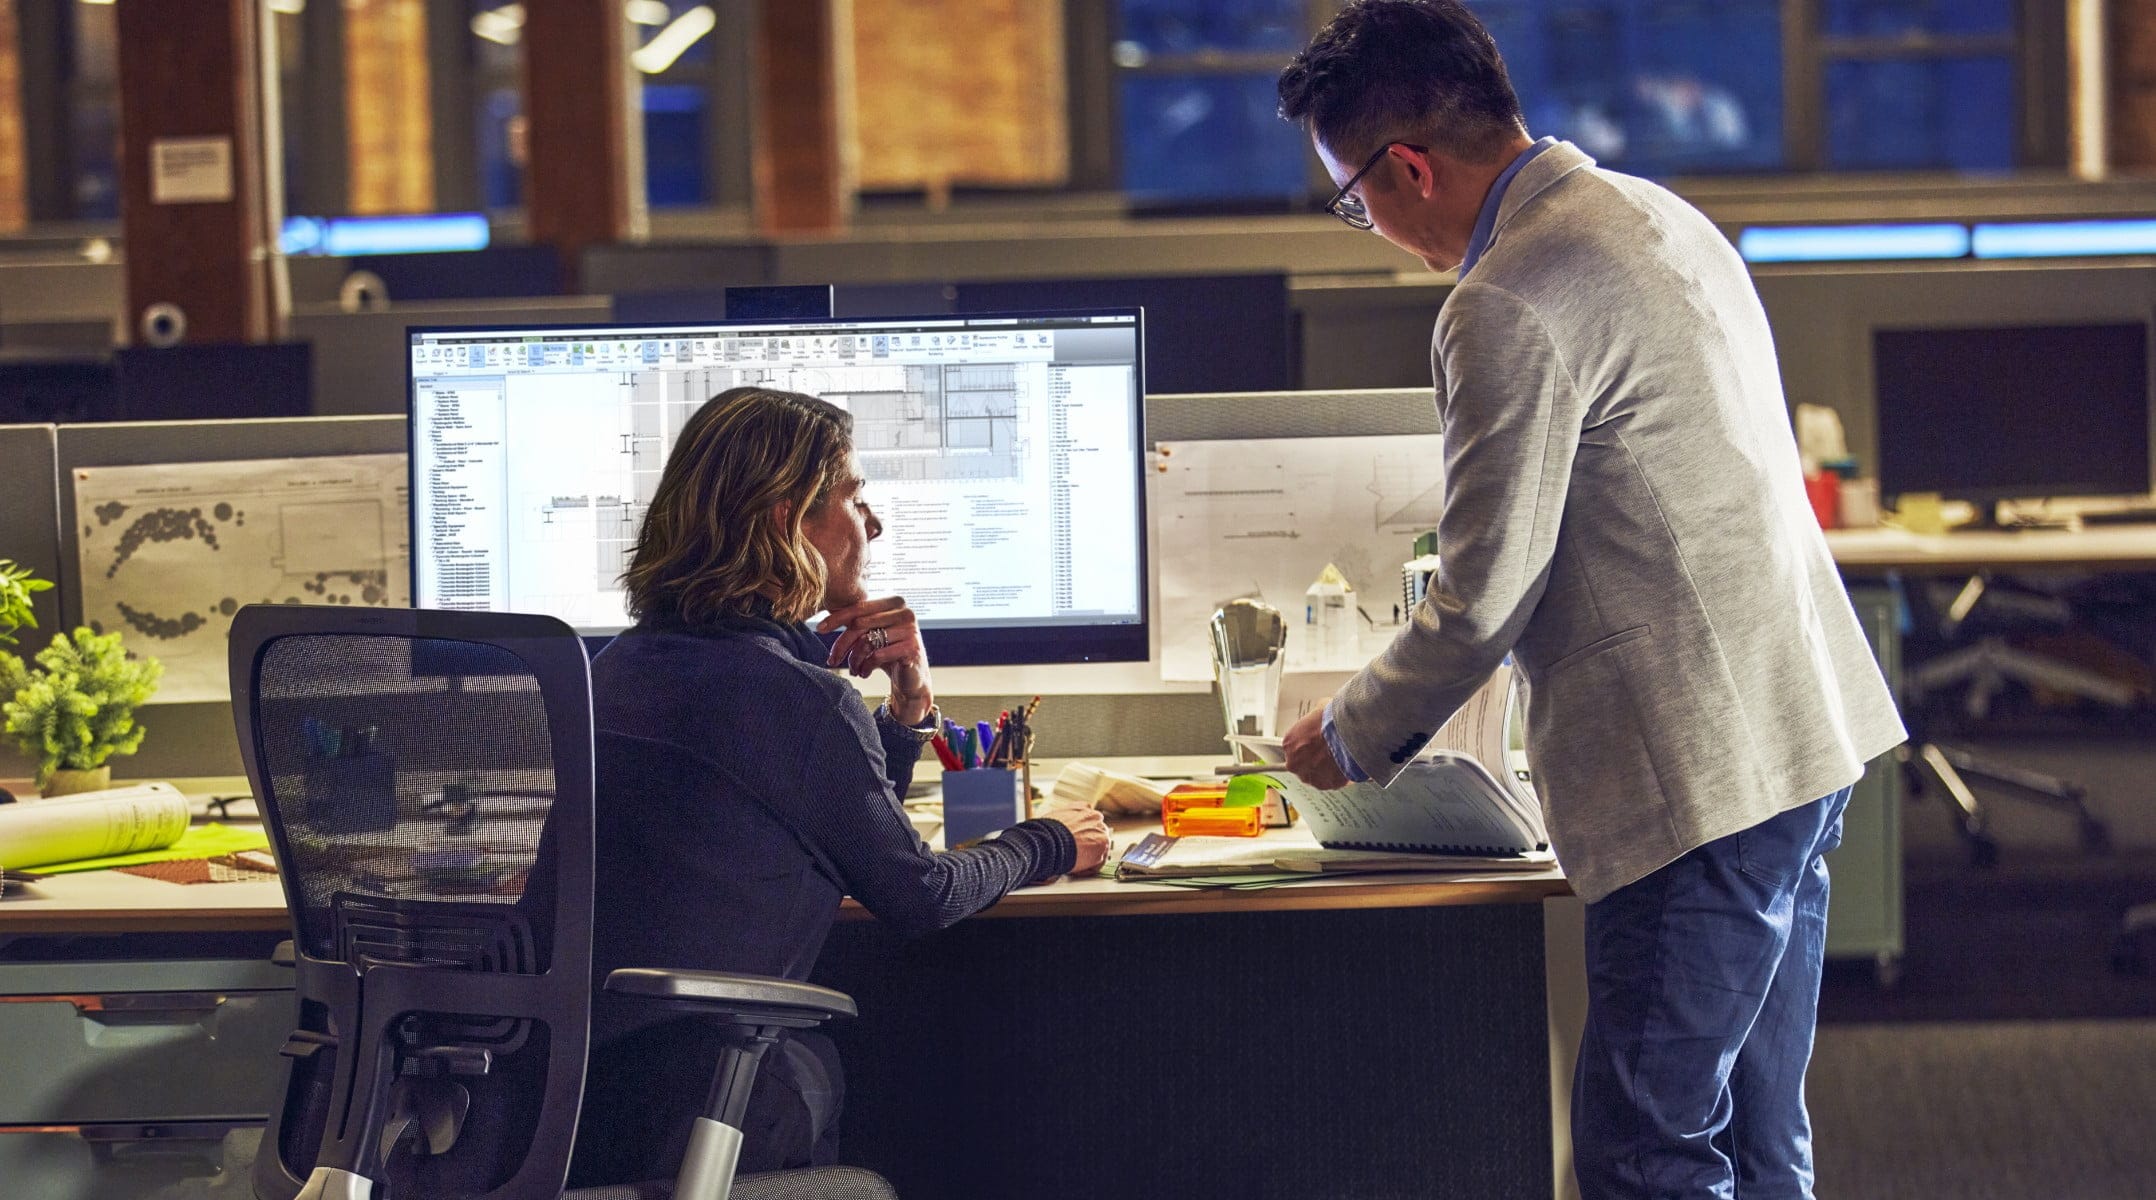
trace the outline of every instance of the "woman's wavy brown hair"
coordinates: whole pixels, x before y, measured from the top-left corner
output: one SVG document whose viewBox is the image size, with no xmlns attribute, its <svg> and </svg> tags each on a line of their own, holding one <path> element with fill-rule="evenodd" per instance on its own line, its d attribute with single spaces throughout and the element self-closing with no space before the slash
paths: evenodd
<svg viewBox="0 0 2156 1200">
<path fill-rule="evenodd" d="M 760 597 L 769 600 L 776 620 L 802 621 L 820 608 L 826 580 L 825 563 L 803 535 L 802 522 L 849 474 L 853 422 L 845 410 L 808 395 L 756 387 L 739 387 L 722 392 L 701 406 L 685 424 L 665 465 L 623 580 L 633 616 L 672 618 L 693 624 L 755 612 Z M 785 521 L 773 519 L 781 503 L 791 503 Z"/>
</svg>

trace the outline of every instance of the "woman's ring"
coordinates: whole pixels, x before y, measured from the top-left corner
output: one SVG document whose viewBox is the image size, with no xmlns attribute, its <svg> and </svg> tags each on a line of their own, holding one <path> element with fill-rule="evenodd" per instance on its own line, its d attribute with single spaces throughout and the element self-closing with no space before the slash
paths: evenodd
<svg viewBox="0 0 2156 1200">
<path fill-rule="evenodd" d="M 883 628 L 872 628 L 865 636 L 864 640 L 872 650 L 881 650 L 888 644 L 888 635 Z"/>
</svg>

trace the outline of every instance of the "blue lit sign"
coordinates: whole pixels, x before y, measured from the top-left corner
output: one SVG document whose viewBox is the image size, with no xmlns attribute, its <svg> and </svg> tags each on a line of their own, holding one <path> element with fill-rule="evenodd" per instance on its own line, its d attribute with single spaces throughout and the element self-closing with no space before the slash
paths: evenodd
<svg viewBox="0 0 2156 1200">
<path fill-rule="evenodd" d="M 1741 230 L 1737 246 L 1747 263 L 1773 263 L 1929 259 L 1954 259 L 1968 255 L 1971 237 L 1966 225 L 1943 224 L 1754 227 Z"/>
<path fill-rule="evenodd" d="M 489 223 L 482 212 L 374 217 L 293 217 L 286 219 L 280 239 L 280 251 L 287 255 L 347 256 L 482 250 L 489 245 L 491 233 Z"/>
<path fill-rule="evenodd" d="M 2138 219 L 2134 220 L 2093 220 L 1976 225 L 1974 237 L 1974 251 L 1977 258 L 2003 258 L 2156 255 L 2156 220 Z"/>
</svg>

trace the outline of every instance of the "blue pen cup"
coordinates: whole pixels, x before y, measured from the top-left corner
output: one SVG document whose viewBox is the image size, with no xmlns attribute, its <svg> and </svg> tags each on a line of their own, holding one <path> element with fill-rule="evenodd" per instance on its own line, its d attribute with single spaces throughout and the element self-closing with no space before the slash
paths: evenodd
<svg viewBox="0 0 2156 1200">
<path fill-rule="evenodd" d="M 319 758 L 307 761 L 304 777 L 307 822 L 319 833 L 340 834 L 388 830 L 396 825 L 395 759 L 389 754 L 369 754 L 351 757 Z"/>
<path fill-rule="evenodd" d="M 965 771 L 943 772 L 944 840 L 946 847 L 955 849 L 1010 827 L 1025 819 L 1025 808 L 1018 771 L 1006 768 L 979 768 Z"/>
</svg>

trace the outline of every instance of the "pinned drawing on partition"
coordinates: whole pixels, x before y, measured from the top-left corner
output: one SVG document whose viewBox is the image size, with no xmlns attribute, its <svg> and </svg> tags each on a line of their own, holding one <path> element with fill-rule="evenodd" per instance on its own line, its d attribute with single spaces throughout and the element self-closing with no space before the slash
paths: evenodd
<svg viewBox="0 0 2156 1200">
<path fill-rule="evenodd" d="M 1291 615 L 1286 669 L 1291 673 L 1348 671 L 1362 666 L 1398 629 L 1397 606 L 1377 599 L 1394 595 L 1416 536 L 1435 528 L 1443 505 L 1442 439 L 1435 434 L 1177 442 L 1160 446 L 1152 479 L 1159 534 L 1162 678 L 1171 681 L 1202 681 L 1212 678 L 1204 631 L 1211 612 L 1228 598 L 1258 597 Z M 1354 639 L 1341 637 L 1328 647 L 1305 635 L 1306 590 L 1329 564 L 1364 598 Z"/>
<path fill-rule="evenodd" d="M 400 607 L 409 605 L 408 498 L 404 455 L 386 454 L 293 459 L 76 468 L 74 472 L 83 621 L 99 631 L 125 630 L 166 665 L 160 702 L 218 701 L 228 698 L 226 635 L 238 607 L 258 602 Z"/>
</svg>

